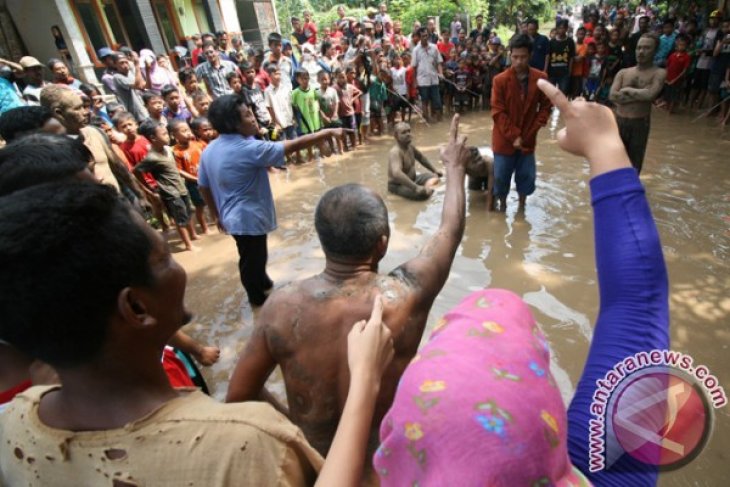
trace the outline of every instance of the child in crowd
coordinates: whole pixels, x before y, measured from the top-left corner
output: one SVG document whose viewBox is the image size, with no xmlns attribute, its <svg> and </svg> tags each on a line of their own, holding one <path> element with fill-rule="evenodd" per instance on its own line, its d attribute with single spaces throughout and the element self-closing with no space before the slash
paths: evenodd
<svg viewBox="0 0 730 487">
<path fill-rule="evenodd" d="M 586 100 L 591 101 L 595 101 L 601 84 L 601 79 L 603 71 L 603 58 L 597 51 L 597 47 L 595 41 L 590 41 L 587 45 L 585 64 L 586 62 L 586 73 L 587 73 L 583 94 Z"/>
<path fill-rule="evenodd" d="M 247 104 L 252 108 L 260 129 L 262 137 L 269 138 L 269 132 L 274 128 L 271 116 L 266 103 L 264 95 L 262 90 L 256 82 L 256 76 L 257 72 L 255 66 L 249 63 L 243 63 L 241 66 L 241 73 L 244 78 L 243 89 L 243 93 L 247 100 Z"/>
<path fill-rule="evenodd" d="M 180 120 L 172 120 L 168 127 L 176 143 L 173 149 L 173 154 L 179 171 L 184 179 L 185 185 L 191 200 L 195 208 L 195 214 L 202 234 L 208 234 L 209 232 L 205 216 L 205 202 L 198 188 L 198 168 L 202 151 L 208 145 L 204 142 L 195 140 L 195 136 L 187 122 Z"/>
<path fill-rule="evenodd" d="M 170 148 L 170 137 L 166 126 L 150 119 L 144 121 L 139 128 L 139 134 L 150 141 L 150 148 L 146 157 L 133 169 L 136 176 L 144 183 L 143 172 L 150 172 L 158 183 L 159 194 L 168 213 L 171 217 L 187 252 L 199 250 L 191 242 L 198 239 L 190 217 L 192 210 L 189 194 L 182 177 L 177 168 L 174 157 Z"/>
<path fill-rule="evenodd" d="M 197 112 L 199 116 L 203 117 L 207 117 L 209 107 L 211 103 L 211 99 L 208 94 L 203 91 L 199 91 L 194 95 L 193 100 L 193 105 Z"/>
<path fill-rule="evenodd" d="M 385 102 L 387 101 L 388 95 L 383 77 L 385 73 L 381 73 L 379 69 L 376 69 L 375 73 L 370 75 L 370 85 L 368 89 L 370 104 L 370 135 L 382 135 L 384 132 L 383 121 L 385 117 Z"/>
<path fill-rule="evenodd" d="M 675 41 L 675 50 L 668 56 L 666 68 L 667 73 L 663 95 L 669 113 L 673 114 L 683 92 L 686 75 L 691 63 L 691 57 L 687 52 L 687 37 L 683 35 L 679 35 Z"/>
<path fill-rule="evenodd" d="M 486 67 L 483 84 L 483 96 L 482 100 L 483 110 L 491 109 L 491 96 L 493 80 L 497 75 L 503 71 L 506 61 L 500 37 L 494 36 L 489 40 L 488 51 L 485 56 Z"/>
<path fill-rule="evenodd" d="M 149 116 L 148 118 L 158 123 L 162 123 L 166 124 L 167 120 L 163 114 L 164 106 L 164 100 L 160 95 L 150 91 L 145 91 L 142 95 L 142 99 Z"/>
<path fill-rule="evenodd" d="M 458 113 L 471 106 L 471 97 L 469 91 L 472 85 L 472 74 L 467 64 L 466 60 L 463 58 L 458 61 L 458 68 L 454 73 L 454 82 L 455 86 L 454 97 L 454 107 L 457 113 Z"/>
<path fill-rule="evenodd" d="M 281 82 L 281 72 L 278 66 L 274 64 L 270 64 L 267 68 L 270 84 L 265 90 L 264 94 L 267 107 L 274 125 L 274 131 L 272 131 L 271 138 L 274 141 L 293 140 L 297 138 L 296 123 L 292 107 L 291 95 L 292 93 L 291 86 Z M 301 158 L 298 153 L 294 156 L 287 156 L 287 160 L 291 162 L 291 157 Z"/>
<path fill-rule="evenodd" d="M 393 66 L 391 67 L 392 89 L 395 94 L 391 108 L 393 114 L 391 118 L 394 126 L 395 120 L 395 113 L 400 110 L 401 116 L 401 121 L 406 123 L 406 111 L 408 112 L 410 121 L 410 107 L 408 103 L 408 88 L 406 80 L 406 76 L 407 68 L 403 66 L 401 56 L 395 56 L 393 60 Z"/>
<path fill-rule="evenodd" d="M 201 141 L 207 144 L 218 137 L 218 133 L 213 127 L 209 120 L 204 116 L 194 118 L 190 123 L 190 126 L 196 138 Z"/>
<path fill-rule="evenodd" d="M 360 95 L 353 100 L 353 104 L 355 115 L 357 133 L 358 141 L 358 145 L 362 145 L 365 141 L 363 134 L 363 115 L 362 98 L 363 91 L 358 79 L 357 78 L 355 68 L 349 65 L 346 69 L 346 73 L 347 83 L 353 87 Z"/>
<path fill-rule="evenodd" d="M 309 72 L 302 68 L 296 69 L 296 80 L 299 86 L 292 92 L 292 105 L 301 122 L 300 127 L 302 134 L 312 134 L 320 130 L 322 126 L 321 123 L 319 104 L 316 92 L 309 86 Z M 310 162 L 314 159 L 312 146 L 308 147 L 308 159 Z M 320 154 L 323 154 L 323 144 L 320 144 Z"/>
<path fill-rule="evenodd" d="M 227 73 L 225 77 L 227 81 L 229 86 L 234 94 L 240 95 L 243 91 L 243 82 L 240 76 L 235 70 L 231 72 Z"/>
<path fill-rule="evenodd" d="M 184 67 L 178 74 L 180 82 L 183 88 L 181 91 L 181 96 L 185 103 L 185 105 L 190 111 L 193 117 L 199 116 L 199 114 L 194 106 L 193 97 L 199 92 L 203 91 L 198 81 L 196 73 L 192 67 Z"/>
<path fill-rule="evenodd" d="M 150 142 L 143 136 L 138 133 L 138 125 L 133 115 L 128 112 L 123 112 L 116 115 L 113 120 L 116 130 L 124 136 L 125 140 L 119 145 L 126 158 L 128 163 L 132 169 L 138 165 L 147 155 L 150 147 Z M 158 193 L 158 184 L 152 174 L 146 172 L 142 174 L 142 188 L 148 200 L 152 207 L 153 214 L 163 231 L 167 231 L 169 228 L 163 214 L 163 208 Z"/>
<path fill-rule="evenodd" d="M 338 128 L 342 127 L 342 123 L 338 115 L 339 101 L 339 97 L 336 89 L 331 84 L 330 74 L 323 70 L 318 73 L 319 90 L 318 91 L 318 98 L 322 123 L 324 128 Z M 332 153 L 344 153 L 343 139 L 337 137 L 336 141 L 329 138 L 328 143 Z"/>
<path fill-rule="evenodd" d="M 165 116 L 167 120 L 181 120 L 189 123 L 192 118 L 192 113 L 182 103 L 182 98 L 179 89 L 173 85 L 166 85 L 160 90 L 166 106 L 163 111 L 163 116 Z"/>
<path fill-rule="evenodd" d="M 354 85 L 347 82 L 347 75 L 345 71 L 339 68 L 334 71 L 334 74 L 339 102 L 338 109 L 338 115 L 344 128 L 350 129 L 354 132 L 347 133 L 343 138 L 343 150 L 352 150 L 356 147 L 357 138 L 356 133 L 359 133 L 355 113 L 355 104 L 359 99 L 361 93 Z M 345 142 L 349 141 L 349 147 Z"/>
</svg>

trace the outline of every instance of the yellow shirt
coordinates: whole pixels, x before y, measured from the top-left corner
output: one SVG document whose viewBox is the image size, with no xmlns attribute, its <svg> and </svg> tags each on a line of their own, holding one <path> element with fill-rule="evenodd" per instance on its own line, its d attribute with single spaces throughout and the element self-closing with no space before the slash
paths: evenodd
<svg viewBox="0 0 730 487">
<path fill-rule="evenodd" d="M 50 428 L 41 422 L 38 416 L 38 405 L 43 394 L 60 386 L 40 386 L 32 388 L 17 396 L 0 415 L 0 485 L 11 486 L 43 485 L 62 486 L 189 486 L 289 486 L 312 485 L 323 463 L 321 456 L 307 443 L 301 431 L 267 403 L 251 402 L 232 404 L 221 404 L 198 391 L 190 392 L 165 404 L 156 411 L 119 429 L 100 431 L 76 432 Z"/>
</svg>

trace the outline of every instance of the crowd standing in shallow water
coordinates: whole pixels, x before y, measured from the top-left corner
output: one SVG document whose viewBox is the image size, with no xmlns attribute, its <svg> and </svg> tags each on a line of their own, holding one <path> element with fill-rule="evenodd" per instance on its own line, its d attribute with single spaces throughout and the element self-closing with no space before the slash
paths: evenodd
<svg viewBox="0 0 730 487">
<path fill-rule="evenodd" d="M 107 67 L 101 82 L 119 101 L 105 104 L 101 91 L 72 78 L 62 61 L 52 60 L 53 83 L 45 83 L 39 61 L 25 57 L 15 69 L 26 77 L 2 81 L 0 135 L 8 144 L 0 153 L 0 235 L 1 311 L 6 318 L 0 326 L 3 403 L 0 430 L 10 443 L 0 454 L 0 481 L 11 486 L 37 479 L 62 485 L 97 484 L 113 477 L 132 486 L 188 482 L 207 485 L 284 484 L 356 485 L 362 479 L 393 485 L 440 485 L 460 474 L 468 485 L 513 478 L 513 484 L 604 485 L 615 481 L 609 473 L 591 474 L 586 467 L 587 407 L 581 409 L 597 376 L 625 356 L 646 349 L 667 347 L 666 273 L 656 231 L 637 174 L 648 134 L 648 112 L 660 91 L 670 112 L 685 100 L 726 114 L 727 61 L 730 25 L 711 12 L 701 36 L 687 18 L 659 22 L 639 10 L 633 18 L 618 10 L 589 11 L 573 42 L 571 19 L 559 17 L 553 39 L 540 35 L 534 19 L 519 24 L 508 55 L 499 37 L 478 18 L 475 30 L 445 30 L 439 38 L 433 19 L 407 37 L 382 7 L 364 19 L 342 18 L 322 39 L 310 16 L 294 20 L 291 40 L 272 33 L 267 52 L 229 48 L 227 34 L 206 35 L 177 74 L 165 56 L 127 50 L 99 52 Z M 568 130 L 559 136 L 561 147 L 590 161 L 597 229 L 613 241 L 610 249 L 597 244 L 602 293 L 620 290 L 613 313 L 600 314 L 590 356 L 571 409 L 566 412 L 546 370 L 548 350 L 523 302 L 506 292 L 486 290 L 469 297 L 444 320 L 427 348 L 416 356 L 430 308 L 447 278 L 464 229 L 464 176 L 504 210 L 513 172 L 522 207 L 535 186 L 535 136 L 554 106 L 562 113 Z M 385 205 L 376 192 L 355 183 L 334 188 L 321 197 L 314 221 L 327 261 L 322 274 L 275 290 L 266 270 L 268 233 L 277 227 L 267 170 L 296 161 L 354 149 L 391 128 L 397 141 L 387 162 L 394 193 L 420 200 L 442 174 L 409 143 L 413 111 L 427 123 L 437 123 L 444 112 L 490 109 L 495 121 L 492 158 L 466 146 L 455 116 L 442 154 L 446 185 L 442 223 L 420 254 L 387 274 L 377 272 L 391 237 Z M 289 407 L 248 402 L 227 406 L 183 387 L 206 387 L 194 365 L 215 363 L 220 351 L 199 344 L 179 330 L 191 318 L 183 304 L 186 276 L 170 255 L 165 241 L 148 222 L 164 230 L 173 225 L 187 250 L 214 225 L 233 236 L 240 254 L 239 274 L 251 305 L 262 306 L 255 329 L 231 380 L 228 401 L 270 399 L 262 386 L 276 365 L 282 366 Z M 482 401 L 465 360 L 449 362 L 460 350 L 460 329 L 475 339 L 512 332 L 517 349 L 539 346 L 533 361 L 542 372 L 524 392 L 488 388 L 496 403 Z M 509 436 L 516 444 L 494 443 L 494 415 L 505 411 L 545 432 L 539 439 Z M 503 349 L 470 347 L 476 362 L 513 360 L 518 377 L 536 369 Z M 617 467 L 633 485 L 652 485 L 657 473 L 626 458 Z M 443 407 L 456 412 L 455 404 L 484 415 L 453 414 L 445 424 L 430 424 L 426 415 Z M 475 448 L 439 450 L 433 439 L 450 437 Z M 624 214 L 636 215 L 644 232 L 630 232 Z M 697 36 L 698 55 L 685 52 L 693 40 L 675 35 Z M 646 36 L 653 23 L 664 30 L 659 40 Z M 608 108 L 584 100 L 617 105 L 619 126 Z M 432 172 L 420 177 L 414 171 L 416 159 Z M 641 266 L 651 271 L 632 281 L 631 271 Z M 641 246 L 650 250 L 641 256 L 621 252 Z M 631 286 L 656 290 L 648 299 Z M 453 382 L 465 379 L 456 389 L 476 394 L 452 394 Z M 194 471 L 178 469 L 181 454 Z M 442 369 L 453 370 L 454 376 L 435 378 Z M 624 127 L 645 123 L 642 134 Z M 512 402 L 530 392 L 535 401 Z"/>
</svg>

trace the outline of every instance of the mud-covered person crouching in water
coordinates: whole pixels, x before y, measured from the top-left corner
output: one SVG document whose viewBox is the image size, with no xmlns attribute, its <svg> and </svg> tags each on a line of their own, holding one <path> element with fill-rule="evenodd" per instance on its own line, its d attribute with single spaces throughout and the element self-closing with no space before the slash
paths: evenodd
<svg viewBox="0 0 730 487">
<path fill-rule="evenodd" d="M 418 255 L 386 274 L 378 273 L 378 264 L 386 254 L 390 234 L 387 209 L 377 193 L 361 185 L 350 184 L 333 188 L 322 197 L 316 210 L 315 224 L 326 259 L 325 270 L 318 275 L 292 283 L 273 292 L 262 309 L 253 334 L 240 358 L 231 380 L 227 401 L 242 401 L 258 398 L 268 377 L 277 365 L 281 366 L 288 398 L 290 419 L 302 429 L 309 442 L 324 455 L 329 449 L 341 414 L 349 383 L 346 354 L 346 337 L 354 322 L 369 315 L 375 295 L 381 293 L 384 299 L 384 320 L 394 337 L 395 357 L 383 377 L 371 430 L 368 456 L 377 448 L 379 423 L 392 402 L 400 375 L 416 353 L 433 301 L 445 283 L 464 229 L 465 201 L 464 178 L 469 155 L 464 136 L 458 136 L 458 114 L 452 121 L 449 140 L 441 155 L 446 171 L 446 186 L 441 225 Z"/>
</svg>

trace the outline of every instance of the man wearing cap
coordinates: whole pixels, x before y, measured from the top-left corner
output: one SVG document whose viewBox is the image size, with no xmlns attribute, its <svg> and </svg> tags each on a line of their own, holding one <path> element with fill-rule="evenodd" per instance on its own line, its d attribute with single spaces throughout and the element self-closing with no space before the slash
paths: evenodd
<svg viewBox="0 0 730 487">
<path fill-rule="evenodd" d="M 25 56 L 20 59 L 19 63 L 25 74 L 25 80 L 27 84 L 22 93 L 23 98 L 28 105 L 40 105 L 40 93 L 43 87 L 47 85 L 43 78 L 43 65 L 35 58 L 31 56 Z"/>
<path fill-rule="evenodd" d="M 470 32 L 469 37 L 474 40 L 481 34 L 483 41 L 489 39 L 489 35 L 490 31 L 489 28 L 483 25 L 483 14 L 478 14 L 475 19 L 476 23 L 475 28 Z"/>
<path fill-rule="evenodd" d="M 101 81 L 105 89 L 108 94 L 116 94 L 115 88 L 114 75 L 116 72 L 114 55 L 114 51 L 107 47 L 102 47 L 97 51 L 98 59 L 106 66 L 101 77 Z"/>
</svg>

